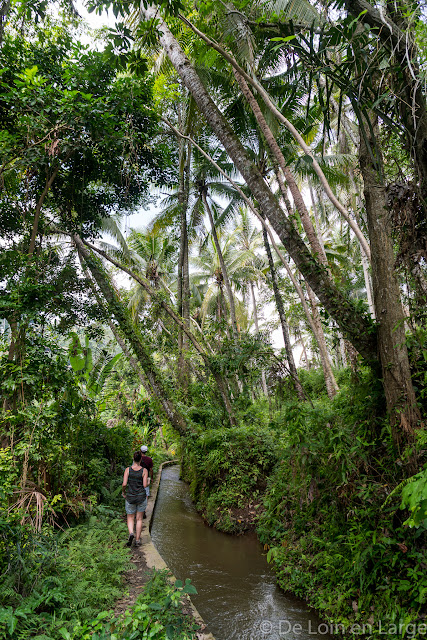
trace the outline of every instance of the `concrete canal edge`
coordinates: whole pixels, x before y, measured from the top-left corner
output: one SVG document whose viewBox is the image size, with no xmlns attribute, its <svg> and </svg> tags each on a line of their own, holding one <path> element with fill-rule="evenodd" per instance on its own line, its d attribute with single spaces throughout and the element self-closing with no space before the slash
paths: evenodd
<svg viewBox="0 0 427 640">
<path fill-rule="evenodd" d="M 166 569 L 170 570 L 152 542 L 151 535 L 152 520 L 157 498 L 162 472 L 164 467 L 179 464 L 176 460 L 163 462 L 160 466 L 159 470 L 153 482 L 150 486 L 150 497 L 148 501 L 146 512 L 147 518 L 144 523 L 143 530 L 141 536 L 141 551 L 144 555 L 147 565 L 150 569 L 155 568 L 159 570 Z M 187 594 L 188 603 L 188 607 L 191 611 L 192 616 L 200 626 L 202 631 L 197 636 L 199 640 L 215 640 L 214 636 L 210 633 L 204 632 L 206 625 L 201 616 Z M 174 583 L 176 579 L 172 574 L 170 580 Z"/>
</svg>

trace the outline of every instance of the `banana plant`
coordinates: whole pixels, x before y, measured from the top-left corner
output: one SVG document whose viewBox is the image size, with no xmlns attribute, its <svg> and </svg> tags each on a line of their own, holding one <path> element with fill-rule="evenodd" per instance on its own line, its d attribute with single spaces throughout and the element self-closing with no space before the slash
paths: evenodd
<svg viewBox="0 0 427 640">
<path fill-rule="evenodd" d="M 95 360 L 93 356 L 93 351 L 89 344 L 89 337 L 85 335 L 84 345 L 82 344 L 78 335 L 76 332 L 70 332 L 70 342 L 68 351 L 70 364 L 78 380 L 84 394 L 88 397 L 95 401 L 98 411 L 104 411 L 107 398 L 102 393 L 105 383 L 114 366 L 122 356 L 122 354 L 111 356 L 104 347 L 100 349 Z"/>
</svg>

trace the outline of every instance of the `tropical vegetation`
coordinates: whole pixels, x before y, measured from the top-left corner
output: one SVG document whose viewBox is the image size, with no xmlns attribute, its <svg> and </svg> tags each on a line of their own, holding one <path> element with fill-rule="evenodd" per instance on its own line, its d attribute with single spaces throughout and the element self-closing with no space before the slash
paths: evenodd
<svg viewBox="0 0 427 640">
<path fill-rule="evenodd" d="M 0 564 L 4 579 L 0 588 L 0 638 L 192 638 L 198 633 L 179 607 L 183 594 L 194 592 L 191 583 L 170 585 L 165 574 L 154 572 L 132 610 L 119 618 L 111 612 L 123 589 L 130 556 L 122 545 L 120 479 L 134 449 L 144 441 L 154 450 L 155 463 L 177 456 L 196 507 L 208 524 L 232 535 L 255 529 L 281 586 L 315 606 L 323 619 L 348 629 L 354 623 L 363 624 L 369 637 L 381 635 L 381 620 L 395 624 L 397 639 L 426 624 L 427 446 L 427 164 L 426 23 L 423 3 L 359 1 L 269 0 L 223 2 L 88 0 L 85 6 L 94 15 L 109 15 L 109 26 L 93 31 L 70 0 L 0 0 Z M 128 217 L 142 214 L 150 221 L 129 230 Z"/>
</svg>

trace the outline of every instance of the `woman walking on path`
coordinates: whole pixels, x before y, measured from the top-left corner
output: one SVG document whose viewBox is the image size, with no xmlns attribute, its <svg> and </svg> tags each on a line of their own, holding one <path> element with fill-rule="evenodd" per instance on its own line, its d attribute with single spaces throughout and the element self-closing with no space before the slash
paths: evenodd
<svg viewBox="0 0 427 640">
<path fill-rule="evenodd" d="M 140 538 L 142 529 L 143 517 L 147 503 L 147 498 L 145 489 L 148 483 L 148 470 L 140 464 L 142 455 L 141 451 L 135 451 L 133 458 L 133 463 L 131 467 L 126 468 L 123 479 L 123 487 L 122 494 L 125 499 L 125 508 L 127 516 L 127 522 L 129 534 L 129 538 L 126 545 L 130 547 L 134 539 L 134 517 L 136 513 L 136 545 L 140 547 L 141 543 Z"/>
</svg>

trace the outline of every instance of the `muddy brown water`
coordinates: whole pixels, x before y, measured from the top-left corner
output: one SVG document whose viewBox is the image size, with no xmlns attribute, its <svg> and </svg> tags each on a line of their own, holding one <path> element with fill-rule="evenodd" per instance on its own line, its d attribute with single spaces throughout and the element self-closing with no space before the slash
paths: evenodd
<svg viewBox="0 0 427 640">
<path fill-rule="evenodd" d="M 330 628 L 317 617 L 302 600 L 285 595 L 277 586 L 274 574 L 268 565 L 262 547 L 254 534 L 235 536 L 225 534 L 207 526 L 195 510 L 186 484 L 179 479 L 179 466 L 174 466 L 163 469 L 153 520 L 151 533 L 154 544 L 175 576 L 182 581 L 189 577 L 199 593 L 191 598 L 216 640 L 304 640 L 325 638 L 331 640 Z"/>
</svg>

